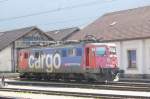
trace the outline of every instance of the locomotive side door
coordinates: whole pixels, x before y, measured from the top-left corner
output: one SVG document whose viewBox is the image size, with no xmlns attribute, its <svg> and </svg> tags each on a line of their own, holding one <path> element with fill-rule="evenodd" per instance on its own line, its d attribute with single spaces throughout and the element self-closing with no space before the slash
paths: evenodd
<svg viewBox="0 0 150 99">
<path fill-rule="evenodd" d="M 86 62 L 85 62 L 87 67 L 91 67 L 89 68 L 95 67 L 96 60 L 95 62 L 96 58 L 95 60 L 95 48 L 90 47 L 86 47 L 85 52 Z"/>
<path fill-rule="evenodd" d="M 90 54 L 90 49 L 88 48 L 87 47 L 85 53 L 86 57 L 85 55 L 86 59 L 86 66 L 89 66 Z"/>
</svg>

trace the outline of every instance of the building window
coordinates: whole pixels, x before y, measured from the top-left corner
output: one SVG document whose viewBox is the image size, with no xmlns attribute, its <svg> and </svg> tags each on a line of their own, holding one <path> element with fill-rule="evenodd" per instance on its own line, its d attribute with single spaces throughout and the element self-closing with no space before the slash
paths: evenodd
<svg viewBox="0 0 150 99">
<path fill-rule="evenodd" d="M 127 51 L 128 57 L 128 68 L 136 68 L 137 65 L 136 60 L 136 56 L 137 58 L 136 54 L 136 50 L 129 50 Z"/>
</svg>

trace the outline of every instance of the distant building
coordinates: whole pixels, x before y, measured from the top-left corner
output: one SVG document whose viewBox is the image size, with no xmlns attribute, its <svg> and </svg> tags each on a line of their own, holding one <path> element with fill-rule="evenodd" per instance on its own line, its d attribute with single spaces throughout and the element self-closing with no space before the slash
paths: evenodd
<svg viewBox="0 0 150 99">
<path fill-rule="evenodd" d="M 74 28 L 69 28 L 57 30 L 53 30 L 53 31 L 46 32 L 46 34 L 53 38 L 55 41 L 64 41 L 68 39 L 69 37 L 73 35 L 80 30 L 78 27 L 72 27 Z"/>
<path fill-rule="evenodd" d="M 69 38 L 71 40 L 79 40 L 83 39 L 86 35 L 92 35 L 97 39 L 101 40 L 101 42 L 112 42 L 117 44 L 117 51 L 119 62 L 119 67 L 124 70 L 126 75 L 132 75 L 141 77 L 145 77 L 149 76 L 150 78 L 150 6 L 145 6 L 147 7 L 143 7 L 121 11 L 110 13 L 107 14 L 101 17 L 95 21 L 91 24 L 86 27 L 82 30 L 78 32 L 74 35 Z"/>
<path fill-rule="evenodd" d="M 42 31 L 36 27 L 26 27 L 28 28 L 24 28 L 8 31 L 4 32 L 0 32 L 0 72 L 14 72 L 16 71 L 17 61 L 17 51 L 22 48 L 30 47 L 35 46 L 37 45 L 38 47 L 41 43 L 41 45 L 46 44 L 47 44 L 51 41 L 53 41 L 54 40 Z"/>
</svg>

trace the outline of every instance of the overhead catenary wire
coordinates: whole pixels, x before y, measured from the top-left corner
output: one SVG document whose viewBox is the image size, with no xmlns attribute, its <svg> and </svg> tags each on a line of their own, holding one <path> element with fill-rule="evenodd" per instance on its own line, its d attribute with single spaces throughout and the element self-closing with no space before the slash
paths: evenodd
<svg viewBox="0 0 150 99">
<path fill-rule="evenodd" d="M 92 18 L 94 18 L 94 17 L 88 17 L 88 18 L 85 18 L 83 19 L 81 18 L 81 19 L 64 20 L 65 21 L 49 22 L 49 23 L 44 23 L 44 24 L 37 24 L 37 26 L 50 26 L 52 23 L 54 26 L 55 24 L 64 24 L 64 23 L 68 23 L 68 22 L 76 21 L 77 22 L 77 21 L 80 21 L 81 22 L 81 20 L 83 21 L 83 20 L 91 20 Z M 88 24 L 87 23 L 79 23 L 75 25 L 70 25 L 70 27 L 82 27 Z M 64 27 L 61 26 L 61 28 L 68 28 L 68 26 Z M 56 29 L 58 29 L 57 27 Z M 95 17 L 96 18 L 96 17 Z"/>
<path fill-rule="evenodd" d="M 67 20 L 65 20 L 54 22 L 49 22 L 41 24 L 36 23 L 38 24 L 33 24 L 29 26 L 48 26 L 48 27 L 52 25 L 51 24 L 55 25 L 55 24 L 59 25 L 57 24 L 62 24 L 75 21 L 75 22 L 79 21 L 82 22 L 80 21 L 91 20 L 93 18 L 94 19 L 98 17 L 99 16 L 90 16 L 92 17 L 88 17 L 84 18 L 85 17 L 81 18 L 75 18 Z M 79 23 L 77 24 L 73 24 L 69 26 L 71 27 L 82 27 L 88 24 L 86 23 Z M 61 25 L 61 28 L 68 28 L 69 27 L 64 25 L 63 27 Z M 57 28 L 53 28 L 51 29 L 56 29 L 60 28 L 59 26 Z M 28 26 L 30 25 L 26 25 Z M 24 26 L 23 25 L 23 27 L 24 27 Z"/>
<path fill-rule="evenodd" d="M 40 12 L 33 13 L 24 15 L 11 17 L 5 18 L 1 18 L 0 20 L 1 22 L 4 21 L 16 20 L 17 19 L 25 18 L 33 16 L 36 16 L 49 13 L 57 12 L 63 10 L 67 10 L 80 7 L 92 6 L 93 5 L 102 4 L 100 3 L 96 0 L 97 1 L 91 2 L 90 2 L 82 4 L 70 6 L 65 7 L 61 7 L 54 9 Z"/>
<path fill-rule="evenodd" d="M 7 0 L 0 0 L 0 3 L 2 3 L 6 1 L 9 1 Z"/>
<path fill-rule="evenodd" d="M 88 17 L 84 18 L 86 17 L 80 18 L 75 18 L 68 20 L 59 21 L 53 22 L 49 22 L 41 24 L 33 24 L 30 26 L 47 26 L 54 25 L 63 24 L 71 22 L 74 23 L 73 21 L 78 22 L 78 21 L 81 22 L 82 21 L 94 19 L 95 21 L 95 18 L 99 17 L 97 16 L 90 16 L 92 17 Z M 82 23 L 79 23 L 75 25 L 69 25 L 72 27 L 76 27 L 74 26 L 78 27 L 81 27 L 86 25 L 89 23 L 84 23 L 86 22 Z M 62 29 L 62 26 L 61 27 Z M 63 26 L 63 28 L 64 28 L 64 27 Z"/>
<path fill-rule="evenodd" d="M 90 16 L 92 17 L 88 17 L 84 18 L 86 17 L 79 18 L 75 18 L 67 20 L 56 21 L 54 22 L 50 22 L 42 24 L 39 25 L 46 25 L 53 24 L 57 24 L 71 22 L 76 21 L 74 22 L 80 21 L 94 19 L 98 17 L 99 16 Z"/>
</svg>

